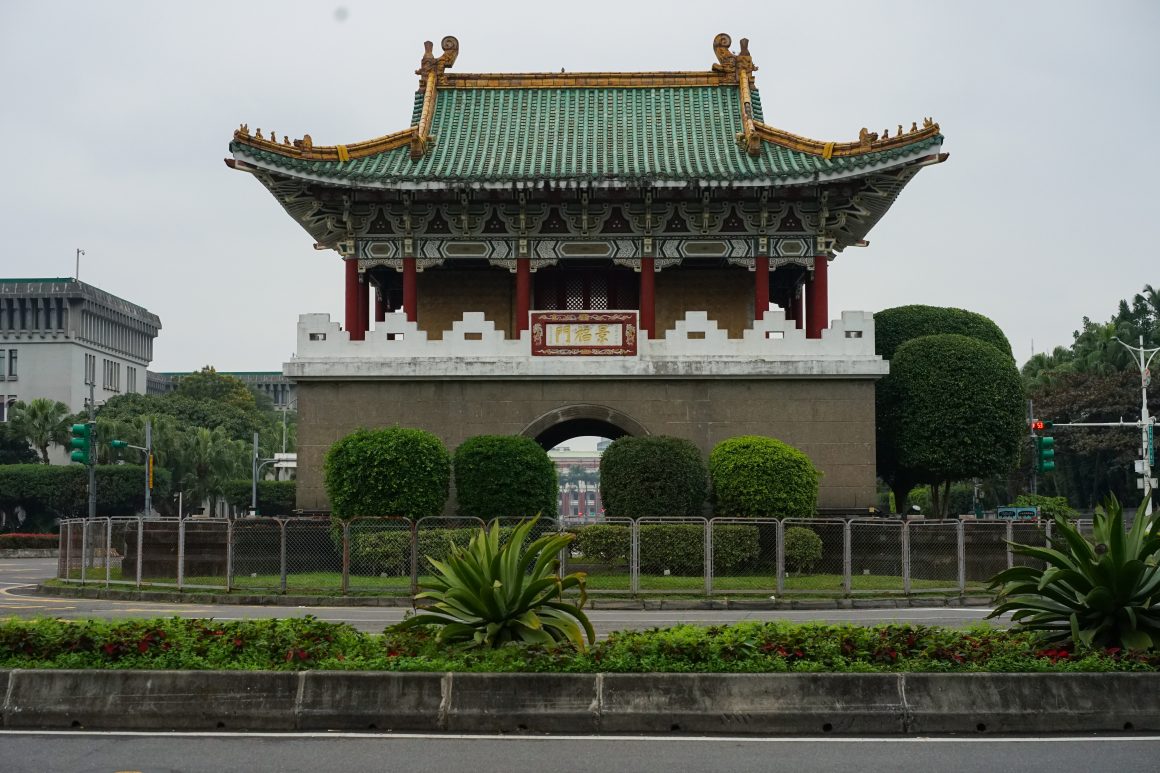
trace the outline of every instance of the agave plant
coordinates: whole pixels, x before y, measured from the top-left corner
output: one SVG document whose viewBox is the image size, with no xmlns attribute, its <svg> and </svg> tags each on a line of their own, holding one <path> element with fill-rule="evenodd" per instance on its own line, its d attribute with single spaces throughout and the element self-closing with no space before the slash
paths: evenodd
<svg viewBox="0 0 1160 773">
<path fill-rule="evenodd" d="M 550 534 L 537 539 L 524 549 L 524 543 L 539 516 L 518 524 L 506 543 L 500 546 L 500 526 L 496 522 L 489 530 L 481 528 L 473 537 L 466 549 L 452 544 L 450 556 L 445 562 L 427 558 L 438 574 L 432 581 L 422 584 L 417 599 L 429 599 L 435 603 L 420 607 L 424 612 L 405 619 L 403 627 L 432 624 L 442 626 L 437 638 L 447 642 L 466 642 L 473 646 L 498 647 L 508 643 L 570 644 L 581 651 L 595 640 L 594 630 L 582 608 L 586 602 L 585 573 L 574 573 L 562 578 L 558 576 L 559 552 L 576 537 L 572 534 Z M 578 604 L 565 601 L 563 591 L 578 587 L 580 593 Z"/>
<path fill-rule="evenodd" d="M 1012 544 L 1013 551 L 1044 563 L 1042 568 L 1019 566 L 1001 572 L 992 579 L 991 588 L 1001 587 L 998 604 L 989 618 L 1013 611 L 1012 620 L 1023 628 L 1042 631 L 1051 642 L 1070 640 L 1076 647 L 1115 646 L 1141 651 L 1160 646 L 1160 515 L 1145 515 L 1146 503 L 1141 504 L 1130 530 L 1124 530 L 1122 507 L 1113 495 L 1096 509 L 1091 541 L 1087 540 L 1061 514 L 1054 517 L 1053 546 L 1041 547 Z"/>
</svg>

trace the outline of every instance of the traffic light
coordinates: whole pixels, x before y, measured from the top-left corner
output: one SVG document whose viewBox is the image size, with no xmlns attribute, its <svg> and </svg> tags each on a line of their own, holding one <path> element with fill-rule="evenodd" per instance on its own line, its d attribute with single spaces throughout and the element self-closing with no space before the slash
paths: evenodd
<svg viewBox="0 0 1160 773">
<path fill-rule="evenodd" d="M 1032 440 L 1036 457 L 1036 471 L 1043 473 L 1053 471 L 1056 467 L 1054 460 L 1055 453 L 1054 446 L 1055 442 L 1054 438 L 1048 435 L 1037 435 L 1036 432 L 1043 433 L 1050 432 L 1053 427 L 1053 422 L 1049 420 L 1033 419 L 1029 421 L 1032 434 Z"/>
<path fill-rule="evenodd" d="M 80 423 L 72 425 L 71 430 L 72 437 L 69 445 L 74 449 L 69 456 L 73 462 L 89 465 L 93 463 L 95 456 L 95 423 Z"/>
</svg>

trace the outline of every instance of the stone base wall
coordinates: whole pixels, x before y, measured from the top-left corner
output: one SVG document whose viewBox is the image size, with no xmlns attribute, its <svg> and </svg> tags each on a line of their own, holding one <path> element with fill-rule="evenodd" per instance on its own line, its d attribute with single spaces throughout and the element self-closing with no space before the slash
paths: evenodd
<svg viewBox="0 0 1160 773">
<path fill-rule="evenodd" d="M 468 437 L 483 434 L 519 434 L 546 415 L 576 405 L 602 405 L 630 418 L 649 433 L 688 438 L 706 455 L 722 439 L 753 433 L 775 437 L 804 451 L 822 472 L 819 508 L 865 508 L 875 503 L 875 448 L 874 381 L 870 379 L 665 379 L 500 380 L 298 380 L 298 508 L 329 509 L 322 481 L 322 459 L 332 443 L 359 427 L 373 428 L 396 425 L 426 429 L 440 437 L 451 452 Z"/>
</svg>

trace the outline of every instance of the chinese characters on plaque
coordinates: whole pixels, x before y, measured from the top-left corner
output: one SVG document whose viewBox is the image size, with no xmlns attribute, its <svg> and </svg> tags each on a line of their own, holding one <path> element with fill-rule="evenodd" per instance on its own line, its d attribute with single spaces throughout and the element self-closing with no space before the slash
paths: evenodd
<svg viewBox="0 0 1160 773">
<path fill-rule="evenodd" d="M 637 315 L 636 311 L 620 312 L 531 312 L 532 354 L 539 356 L 635 356 L 637 352 Z"/>
</svg>

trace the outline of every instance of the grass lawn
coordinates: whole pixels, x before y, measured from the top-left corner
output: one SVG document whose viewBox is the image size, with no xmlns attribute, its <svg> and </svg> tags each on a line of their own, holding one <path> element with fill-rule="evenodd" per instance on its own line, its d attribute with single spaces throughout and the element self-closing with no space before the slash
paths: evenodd
<svg viewBox="0 0 1160 773">
<path fill-rule="evenodd" d="M 704 595 L 705 580 L 700 576 L 640 574 L 639 587 L 642 593 L 674 593 L 690 596 Z M 341 590 L 341 572 L 319 572 L 288 573 L 286 587 L 288 593 L 317 593 L 336 596 Z M 843 580 L 840 574 L 789 575 L 785 576 L 785 592 L 839 596 L 843 594 Z M 349 591 L 353 594 L 383 593 L 393 595 L 410 595 L 410 580 L 409 576 L 372 576 L 352 574 L 349 579 Z M 731 591 L 776 594 L 776 577 L 771 574 L 719 576 L 713 578 L 713 592 L 718 593 Z M 588 592 L 599 594 L 629 594 L 632 580 L 627 571 L 589 574 Z M 852 593 L 880 592 L 902 593 L 902 577 L 895 575 L 862 575 L 851 576 Z M 281 581 L 277 574 L 234 575 L 231 587 L 237 591 L 281 593 Z M 911 591 L 957 591 L 956 581 L 911 579 Z M 185 586 L 225 587 L 225 578 L 221 576 L 208 577 L 188 576 L 183 581 Z M 103 584 L 106 575 L 104 567 L 87 569 L 86 578 L 94 584 Z M 123 577 L 120 567 L 113 567 L 108 575 L 111 581 L 133 583 L 135 576 Z M 158 587 L 175 587 L 177 577 L 153 578 Z M 987 584 L 979 582 L 967 582 L 967 592 L 983 592 Z M 80 579 L 80 570 L 72 570 L 70 579 Z M 420 583 L 432 580 L 431 575 L 420 575 Z M 150 586 L 150 578 L 143 578 L 143 586 Z"/>
</svg>

